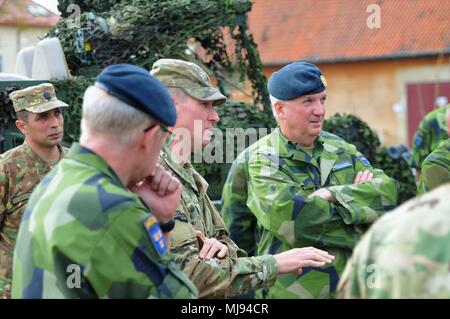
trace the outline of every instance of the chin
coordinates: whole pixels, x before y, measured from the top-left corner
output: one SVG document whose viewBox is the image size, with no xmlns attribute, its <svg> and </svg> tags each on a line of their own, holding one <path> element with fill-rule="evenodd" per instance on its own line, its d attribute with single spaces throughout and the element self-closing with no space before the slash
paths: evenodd
<svg viewBox="0 0 450 319">
<path fill-rule="evenodd" d="M 58 145 L 61 144 L 61 140 L 50 140 L 52 141 L 47 141 L 47 143 L 46 143 L 49 147 L 53 147 Z"/>
<path fill-rule="evenodd" d="M 320 133 L 322 130 L 322 125 L 319 126 L 321 127 L 317 127 L 311 128 L 310 132 L 314 135 L 314 134 L 318 134 L 316 135 L 320 134 Z"/>
</svg>

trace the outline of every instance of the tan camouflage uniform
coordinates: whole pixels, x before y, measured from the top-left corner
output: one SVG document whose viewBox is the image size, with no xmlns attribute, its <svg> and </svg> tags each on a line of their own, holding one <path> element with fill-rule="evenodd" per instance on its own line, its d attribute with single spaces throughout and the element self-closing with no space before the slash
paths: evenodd
<svg viewBox="0 0 450 319">
<path fill-rule="evenodd" d="M 450 191 L 450 184 L 447 183 L 422 196 L 412 199 L 379 219 L 359 242 L 347 264 L 338 287 L 338 297 L 343 298 L 450 298 L 450 272 L 449 268 L 450 258 L 450 205 L 448 198 Z"/>
<path fill-rule="evenodd" d="M 34 188 L 56 163 L 49 163 L 45 161 L 36 154 L 26 142 L 25 143 L 2 154 L 0 158 L 0 298 L 10 298 L 11 290 L 12 263 L 16 237 L 24 210 Z M 35 113 L 45 112 L 54 108 L 68 106 L 57 99 L 52 84 L 42 84 L 37 86 L 31 87 L 13 92 L 10 97 L 13 102 L 15 111 L 17 112 L 25 110 Z M 68 149 L 58 146 L 61 155 L 60 159 L 67 154 Z"/>
<path fill-rule="evenodd" d="M 176 214 L 176 225 L 173 231 L 170 246 L 170 251 L 181 269 L 198 288 L 200 298 L 224 298 L 244 294 L 244 293 L 273 285 L 277 276 L 277 268 L 275 258 L 270 256 L 246 257 L 246 253 L 238 247 L 230 238 L 224 222 L 206 194 L 208 184 L 188 162 L 183 167 L 174 160 L 167 146 L 162 151 L 161 164 L 172 171 L 180 180 L 183 186 L 180 204 Z M 201 231 L 207 238 L 215 238 L 228 246 L 229 252 L 228 258 L 220 259 L 203 260 L 199 258 L 199 245 L 196 238 L 195 230 Z"/>
</svg>

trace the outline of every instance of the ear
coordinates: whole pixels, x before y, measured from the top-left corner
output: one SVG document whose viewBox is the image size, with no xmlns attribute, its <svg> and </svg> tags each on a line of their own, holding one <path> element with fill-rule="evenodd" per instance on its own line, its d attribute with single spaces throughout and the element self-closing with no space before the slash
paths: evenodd
<svg viewBox="0 0 450 319">
<path fill-rule="evenodd" d="M 20 120 L 16 120 L 15 125 L 16 123 L 16 127 L 20 130 L 22 134 L 26 136 L 28 132 L 28 128 L 26 123 L 24 121 Z"/>
<path fill-rule="evenodd" d="M 176 110 L 177 115 L 178 117 L 179 111 L 179 107 L 180 107 L 178 99 L 175 95 L 171 95 L 172 100 Z"/>
<path fill-rule="evenodd" d="M 286 115 L 284 111 L 284 103 L 277 101 L 274 105 L 275 114 L 277 115 L 277 118 L 284 120 L 286 117 Z"/>
</svg>

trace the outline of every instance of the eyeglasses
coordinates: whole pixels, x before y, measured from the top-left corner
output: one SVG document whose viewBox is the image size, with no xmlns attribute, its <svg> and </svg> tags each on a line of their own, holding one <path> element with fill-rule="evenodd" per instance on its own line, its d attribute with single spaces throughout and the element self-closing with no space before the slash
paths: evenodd
<svg viewBox="0 0 450 319">
<path fill-rule="evenodd" d="M 159 124 L 160 129 L 165 133 L 168 133 L 169 135 L 169 136 L 173 134 L 168 128 L 168 127 L 162 124 Z M 147 132 L 158 124 L 154 125 L 152 125 L 148 127 L 143 130 L 145 132 Z"/>
</svg>

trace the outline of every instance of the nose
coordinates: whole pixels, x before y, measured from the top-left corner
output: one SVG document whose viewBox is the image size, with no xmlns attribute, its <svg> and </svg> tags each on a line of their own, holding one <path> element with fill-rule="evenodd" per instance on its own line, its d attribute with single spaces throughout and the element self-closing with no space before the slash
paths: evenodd
<svg viewBox="0 0 450 319">
<path fill-rule="evenodd" d="M 220 118 L 214 107 L 211 107 L 208 118 L 209 121 L 215 124 L 216 122 L 217 124 L 220 120 Z"/>
<path fill-rule="evenodd" d="M 317 116 L 324 116 L 325 112 L 325 105 L 319 101 L 315 103 L 313 110 L 313 114 Z"/>
<path fill-rule="evenodd" d="M 61 120 L 61 116 L 58 114 L 52 113 L 50 119 L 50 123 L 51 127 L 58 127 L 62 124 L 60 122 Z"/>
</svg>

